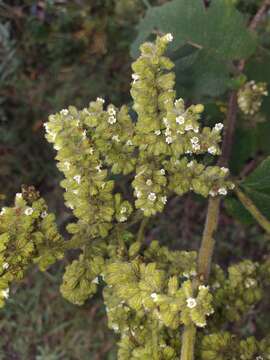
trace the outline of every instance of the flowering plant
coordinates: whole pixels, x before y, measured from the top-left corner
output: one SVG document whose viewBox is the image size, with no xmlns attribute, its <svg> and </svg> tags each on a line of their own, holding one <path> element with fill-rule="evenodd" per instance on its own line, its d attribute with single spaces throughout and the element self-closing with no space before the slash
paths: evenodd
<svg viewBox="0 0 270 360">
<path fill-rule="evenodd" d="M 165 54 L 168 46 L 173 40 L 172 34 L 157 36 L 155 42 L 146 42 L 140 47 L 141 55 L 132 65 L 133 71 L 131 89 L 135 119 L 131 115 L 131 110 L 126 105 L 119 108 L 98 98 L 81 111 L 72 106 L 50 117 L 45 126 L 48 140 L 57 152 L 58 169 L 65 175 L 60 185 L 65 189 L 64 195 L 66 206 L 70 208 L 77 220 L 66 227 L 71 236 L 67 242 L 57 231 L 54 215 L 49 213 L 45 202 L 33 188 L 24 188 L 22 193 L 16 195 L 14 207 L 2 208 L 0 230 L 0 274 L 1 306 L 8 295 L 8 289 L 11 283 L 22 278 L 29 265 L 34 263 L 44 270 L 62 257 L 67 249 L 80 249 L 80 254 L 71 264 L 67 265 L 60 290 L 63 296 L 74 304 L 81 305 L 102 287 L 109 327 L 119 334 L 118 359 L 156 359 L 208 360 L 217 359 L 270 359 L 270 336 L 259 339 L 252 337 L 244 339 L 229 331 L 231 324 L 238 322 L 261 301 L 269 283 L 270 263 L 267 259 L 259 263 L 248 260 L 229 266 L 226 271 L 214 264 L 210 273 L 215 231 L 218 223 L 218 211 L 222 197 L 234 190 L 244 205 L 265 229 L 269 232 L 269 222 L 230 176 L 224 160 L 224 152 L 219 147 L 222 137 L 223 124 L 218 122 L 211 128 L 203 125 L 201 120 L 204 109 L 202 104 L 187 106 L 182 98 L 176 99 L 174 65 Z M 149 244 L 145 242 L 145 230 L 149 224 L 149 219 L 165 209 L 167 201 L 176 196 L 182 196 L 189 191 L 209 199 L 207 218 L 199 252 L 172 250 L 155 240 Z M 260 96 L 266 95 L 265 86 L 246 83 L 234 97 L 245 113 L 258 110 L 260 106 Z M 256 105 L 251 106 L 245 97 L 251 93 L 256 97 Z M 118 185 L 125 178 L 125 191 Z M 222 155 L 219 162 L 213 165 L 218 155 Z"/>
</svg>

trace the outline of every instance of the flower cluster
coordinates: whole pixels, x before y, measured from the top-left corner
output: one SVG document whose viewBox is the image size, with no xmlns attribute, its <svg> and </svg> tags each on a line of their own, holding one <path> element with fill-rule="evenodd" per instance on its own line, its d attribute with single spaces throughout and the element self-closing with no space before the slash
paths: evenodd
<svg viewBox="0 0 270 360">
<path fill-rule="evenodd" d="M 41 270 L 44 270 L 57 260 L 63 258 L 64 248 L 64 242 L 56 228 L 54 215 L 48 213 L 47 205 L 43 199 L 39 198 L 37 194 L 31 190 L 31 192 L 25 193 L 19 193 L 16 195 L 14 207 L 7 207 L 2 209 L 0 215 L 0 306 L 4 305 L 4 299 L 8 297 L 9 291 L 9 284 L 13 281 L 17 281 L 22 279 L 27 268 L 33 263 L 37 264 Z"/>
<path fill-rule="evenodd" d="M 267 96 L 268 94 L 267 87 L 266 83 L 262 82 L 257 83 L 254 81 L 248 81 L 238 92 L 238 103 L 239 107 L 245 115 L 255 115 L 260 109 L 263 100 L 263 96 Z"/>
</svg>

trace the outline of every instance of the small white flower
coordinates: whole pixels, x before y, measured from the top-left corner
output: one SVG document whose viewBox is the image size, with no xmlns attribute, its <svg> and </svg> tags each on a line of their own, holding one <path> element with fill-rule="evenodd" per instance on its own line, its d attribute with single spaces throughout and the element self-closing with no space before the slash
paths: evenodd
<svg viewBox="0 0 270 360">
<path fill-rule="evenodd" d="M 66 109 L 64 109 L 60 111 L 60 114 L 65 116 L 68 115 L 69 111 Z"/>
<path fill-rule="evenodd" d="M 209 195 L 213 197 L 217 196 L 217 192 L 213 190 L 210 190 Z"/>
<path fill-rule="evenodd" d="M 165 135 L 168 136 L 172 135 L 171 134 L 171 131 L 169 127 L 167 127 L 165 131 Z"/>
<path fill-rule="evenodd" d="M 165 169 L 161 169 L 160 172 L 161 175 L 165 175 Z"/>
<path fill-rule="evenodd" d="M 127 212 L 127 208 L 126 207 L 122 207 L 120 213 L 123 214 Z"/>
<path fill-rule="evenodd" d="M 224 125 L 221 123 L 217 123 L 214 128 L 216 131 L 221 131 L 223 129 Z"/>
<path fill-rule="evenodd" d="M 227 195 L 227 189 L 224 187 L 218 189 L 218 193 L 221 195 Z"/>
<path fill-rule="evenodd" d="M 188 131 L 193 130 L 193 126 L 190 124 L 185 126 L 185 130 Z"/>
<path fill-rule="evenodd" d="M 148 199 L 153 202 L 156 200 L 156 194 L 152 192 L 148 195 Z"/>
<path fill-rule="evenodd" d="M 95 169 L 99 172 L 101 172 L 102 164 L 100 164 L 96 166 Z"/>
<path fill-rule="evenodd" d="M 99 284 L 99 279 L 100 278 L 96 277 L 92 280 L 92 283 L 97 284 Z"/>
<path fill-rule="evenodd" d="M 198 144 L 199 141 L 198 137 L 192 137 L 190 140 L 190 141 L 193 145 Z"/>
<path fill-rule="evenodd" d="M 119 330 L 119 326 L 116 324 L 112 324 L 112 326 L 111 326 L 113 330 L 117 332 Z"/>
<path fill-rule="evenodd" d="M 119 219 L 120 222 L 125 222 L 127 219 L 127 217 L 123 216 L 122 215 Z"/>
<path fill-rule="evenodd" d="M 154 302 L 157 301 L 158 296 L 157 293 L 155 293 L 155 292 L 150 295 L 150 296 L 153 300 Z"/>
<path fill-rule="evenodd" d="M 6 262 L 4 262 L 3 265 L 3 269 L 6 270 L 9 268 L 9 264 Z"/>
<path fill-rule="evenodd" d="M 161 197 L 161 200 L 163 204 L 166 204 L 167 202 L 167 198 L 168 197 L 165 196 Z"/>
<path fill-rule="evenodd" d="M 256 356 L 255 360 L 263 360 L 265 359 L 261 356 Z"/>
<path fill-rule="evenodd" d="M 173 40 L 173 35 L 170 33 L 169 33 L 165 35 L 165 37 L 168 42 L 172 42 Z"/>
<path fill-rule="evenodd" d="M 166 140 L 166 143 L 170 144 L 174 141 L 173 140 L 171 136 L 167 136 L 169 137 L 166 137 L 165 142 Z"/>
<path fill-rule="evenodd" d="M 255 279 L 249 278 L 247 278 L 245 282 L 245 287 L 248 288 L 256 286 L 257 283 Z"/>
<path fill-rule="evenodd" d="M 162 133 L 161 132 L 160 130 L 157 130 L 153 133 L 158 136 Z"/>
<path fill-rule="evenodd" d="M 209 147 L 207 151 L 211 154 L 214 155 L 217 153 L 217 150 L 215 146 L 210 146 L 212 147 Z"/>
<path fill-rule="evenodd" d="M 187 165 L 188 168 L 192 167 L 194 164 L 193 160 L 192 162 L 191 160 Z"/>
<path fill-rule="evenodd" d="M 24 212 L 25 215 L 30 216 L 33 212 L 34 211 L 33 208 L 29 207 L 27 207 Z"/>
<path fill-rule="evenodd" d="M 113 124 L 116 123 L 117 120 L 116 119 L 114 116 L 109 116 L 108 118 L 108 122 L 109 124 Z"/>
<path fill-rule="evenodd" d="M 65 167 L 68 171 L 70 168 L 70 162 L 69 161 L 65 161 L 64 164 Z"/>
<path fill-rule="evenodd" d="M 9 288 L 8 288 L 4 290 L 2 290 L 2 295 L 6 300 L 9 296 Z"/>
<path fill-rule="evenodd" d="M 229 169 L 225 167 L 221 167 L 221 171 L 225 173 L 228 173 L 229 171 Z"/>
<path fill-rule="evenodd" d="M 22 197 L 22 193 L 17 193 L 16 196 L 17 199 L 21 199 Z"/>
<path fill-rule="evenodd" d="M 137 191 L 136 189 L 135 194 L 137 197 L 138 198 L 140 198 L 142 194 L 141 191 Z"/>
<path fill-rule="evenodd" d="M 48 214 L 47 211 L 43 211 L 41 214 L 41 218 L 45 218 Z"/>
<path fill-rule="evenodd" d="M 197 306 L 197 302 L 195 298 L 191 297 L 187 298 L 189 299 L 186 299 L 187 307 L 191 309 Z"/>
<path fill-rule="evenodd" d="M 176 123 L 179 123 L 177 124 L 181 125 L 185 123 L 185 118 L 182 116 L 177 116 L 176 119 Z"/>
<path fill-rule="evenodd" d="M 113 137 L 112 135 L 112 140 L 118 142 L 120 142 L 119 136 L 118 135 L 114 135 Z"/>
<path fill-rule="evenodd" d="M 116 114 L 116 110 L 112 107 L 109 107 L 108 110 L 108 114 L 112 116 L 114 116 Z"/>
<path fill-rule="evenodd" d="M 192 130 L 196 133 L 200 132 L 199 131 L 199 127 L 197 127 Z"/>
<path fill-rule="evenodd" d="M 6 213 L 6 209 L 7 208 L 3 207 L 0 213 L 0 215 L 2 215 Z"/>
<path fill-rule="evenodd" d="M 206 326 L 206 322 L 202 323 L 197 323 L 195 324 L 199 327 L 205 327 Z"/>
<path fill-rule="evenodd" d="M 151 179 L 147 179 L 146 184 L 147 186 L 151 186 L 153 183 Z"/>
<path fill-rule="evenodd" d="M 168 125 L 168 119 L 166 118 L 164 118 L 162 119 L 165 126 L 167 127 Z"/>
<path fill-rule="evenodd" d="M 194 144 L 193 143 L 192 148 L 196 151 L 200 150 L 200 145 L 198 144 Z"/>
<path fill-rule="evenodd" d="M 76 175 L 72 178 L 79 184 L 81 183 L 81 176 L 80 175 Z"/>
<path fill-rule="evenodd" d="M 133 144 L 131 140 L 127 140 L 126 145 L 130 146 L 134 145 Z"/>
<path fill-rule="evenodd" d="M 103 103 L 106 101 L 102 98 L 100 97 L 99 97 L 97 97 L 96 101 Z"/>
<path fill-rule="evenodd" d="M 135 74 L 132 74 L 133 83 L 134 83 L 139 80 L 140 76 L 138 74 L 134 73 Z"/>
</svg>

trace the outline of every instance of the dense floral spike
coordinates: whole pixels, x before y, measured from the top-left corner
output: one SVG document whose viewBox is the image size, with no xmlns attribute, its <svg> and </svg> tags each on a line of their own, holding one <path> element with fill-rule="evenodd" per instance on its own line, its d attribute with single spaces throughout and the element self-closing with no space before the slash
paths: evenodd
<svg viewBox="0 0 270 360">
<path fill-rule="evenodd" d="M 263 100 L 263 96 L 267 96 L 268 94 L 267 88 L 267 84 L 263 82 L 256 83 L 255 81 L 248 81 L 238 92 L 238 104 L 243 113 L 247 115 L 255 115 L 260 109 Z"/>
<path fill-rule="evenodd" d="M 40 198 L 36 198 L 32 200 L 28 197 L 27 200 L 21 193 L 17 193 L 14 207 L 3 208 L 0 215 L 0 305 L 3 305 L 3 299 L 8 297 L 8 286 L 12 281 L 21 280 L 30 264 L 37 263 L 41 270 L 45 270 L 57 260 L 63 257 L 64 249 L 64 241 L 58 232 L 55 223 L 55 218 L 53 214 L 49 214 L 47 206 L 44 200 Z"/>
<path fill-rule="evenodd" d="M 191 190 L 204 196 L 226 195 L 228 189 L 233 185 L 224 179 L 229 174 L 217 167 L 205 167 L 189 157 L 206 153 L 217 155 L 221 152 L 218 144 L 221 139 L 220 133 L 224 125 L 218 123 L 212 130 L 208 127 L 201 129 L 199 121 L 204 108 L 201 104 L 191 106 L 186 109 L 183 99 L 176 99 L 174 87 L 174 73 L 170 71 L 174 65 L 164 54 L 168 44 L 173 39 L 166 35 L 158 38 L 155 43 L 146 43 L 141 46 L 141 55 L 137 61 L 133 63 L 132 67 L 134 71 L 131 92 L 134 102 L 133 108 L 137 112 L 138 118 L 136 124 L 134 142 L 140 149 L 136 170 L 136 174 L 133 185 L 137 199 L 135 203 L 136 207 L 142 210 L 146 217 L 162 211 L 167 200 L 168 192 L 167 183 L 169 178 L 169 190 L 181 195 Z"/>
</svg>

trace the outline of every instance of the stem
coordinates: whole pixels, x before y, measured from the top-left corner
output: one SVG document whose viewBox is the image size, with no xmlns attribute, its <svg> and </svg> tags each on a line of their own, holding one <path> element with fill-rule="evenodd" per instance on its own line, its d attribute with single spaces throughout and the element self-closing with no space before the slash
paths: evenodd
<svg viewBox="0 0 270 360">
<path fill-rule="evenodd" d="M 203 235 L 198 257 L 198 263 L 197 268 L 200 281 L 206 283 L 209 277 L 212 260 L 212 257 L 215 245 L 214 234 L 218 226 L 219 213 L 220 203 L 220 198 L 216 197 L 218 198 L 213 198 L 209 199 L 206 221 L 203 233 Z"/>
<path fill-rule="evenodd" d="M 237 187 L 236 186 L 235 191 L 239 199 L 244 206 L 256 220 L 267 233 L 270 234 L 270 223 L 266 217 L 261 213 L 249 197 L 241 191 L 239 187 Z"/>
<path fill-rule="evenodd" d="M 141 221 L 140 227 L 138 232 L 137 241 L 139 242 L 143 242 L 144 235 L 145 233 L 145 229 L 148 223 L 149 219 L 150 218 L 146 217 Z"/>
<path fill-rule="evenodd" d="M 194 360 L 194 349 L 196 333 L 196 326 L 193 324 L 189 324 L 191 325 L 185 326 L 182 337 L 181 359 L 182 360 Z"/>
</svg>

